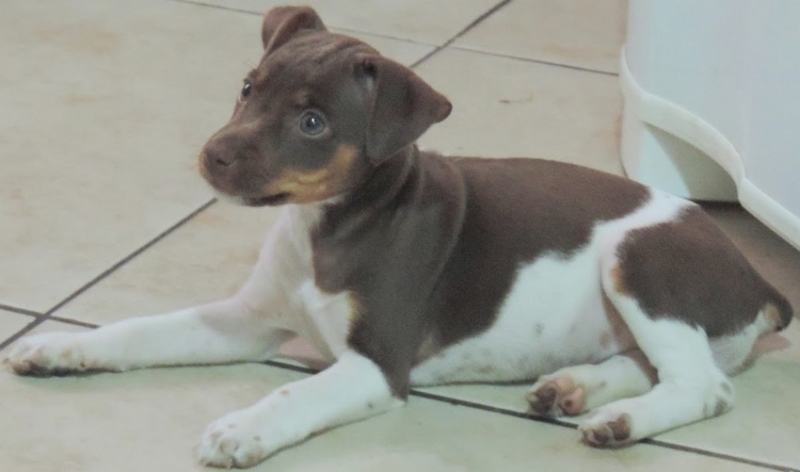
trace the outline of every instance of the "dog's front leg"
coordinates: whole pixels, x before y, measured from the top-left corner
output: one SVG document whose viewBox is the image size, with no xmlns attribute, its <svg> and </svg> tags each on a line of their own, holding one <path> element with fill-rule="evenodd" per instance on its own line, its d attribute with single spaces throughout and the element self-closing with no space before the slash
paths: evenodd
<svg viewBox="0 0 800 472">
<path fill-rule="evenodd" d="M 85 332 L 44 333 L 23 338 L 10 348 L 6 361 L 15 372 L 22 375 L 62 375 L 90 371 L 118 371 L 155 366 L 207 364 L 265 360 L 275 353 L 282 343 L 294 335 L 290 332 L 275 327 L 264 315 L 255 312 L 237 298 L 218 302 L 162 315 L 134 318 Z"/>
<path fill-rule="evenodd" d="M 309 378 L 281 387 L 251 407 L 231 413 L 212 423 L 204 433 L 197 451 L 199 460 L 206 465 L 225 467 L 251 467 L 276 451 L 299 442 L 317 432 L 384 412 L 394 407 L 401 405 L 405 402 L 394 396 L 381 369 L 371 360 L 353 351 L 346 351 L 333 366 L 322 372 Z"/>
</svg>

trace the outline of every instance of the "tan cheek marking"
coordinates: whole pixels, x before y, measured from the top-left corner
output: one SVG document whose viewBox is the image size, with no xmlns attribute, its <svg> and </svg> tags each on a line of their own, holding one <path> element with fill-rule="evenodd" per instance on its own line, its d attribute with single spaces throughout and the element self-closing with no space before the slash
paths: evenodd
<svg viewBox="0 0 800 472">
<path fill-rule="evenodd" d="M 348 321 L 350 326 L 364 313 L 365 307 L 361 301 L 354 293 L 350 292 L 348 296 L 350 304 L 350 315 Z"/>
<path fill-rule="evenodd" d="M 284 193 L 289 193 L 293 196 L 292 200 L 297 203 L 304 203 L 329 197 L 336 191 L 341 190 L 342 184 L 346 182 L 354 163 L 358 156 L 358 149 L 352 144 L 344 143 L 339 146 L 330 162 L 323 168 L 307 172 L 291 170 L 285 172 L 265 189 L 265 193 L 269 194 Z"/>
<path fill-rule="evenodd" d="M 347 143 L 343 143 L 338 147 L 335 155 L 331 162 L 330 166 L 334 173 L 346 173 L 351 169 L 354 162 L 358 156 L 358 149 L 354 145 Z"/>
<path fill-rule="evenodd" d="M 323 168 L 316 171 L 308 173 L 301 173 L 297 172 L 289 179 L 302 185 L 311 185 L 319 183 L 325 179 L 329 177 L 330 172 L 328 168 Z"/>
</svg>

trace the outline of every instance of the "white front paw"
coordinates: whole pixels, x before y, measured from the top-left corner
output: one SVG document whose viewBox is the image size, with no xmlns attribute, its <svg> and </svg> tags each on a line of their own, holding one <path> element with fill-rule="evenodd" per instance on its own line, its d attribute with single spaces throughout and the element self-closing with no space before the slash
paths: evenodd
<svg viewBox="0 0 800 472">
<path fill-rule="evenodd" d="M 5 362 L 16 373 L 20 375 L 37 376 L 66 375 L 72 373 L 99 369 L 99 366 L 86 360 L 77 341 L 82 333 L 44 333 L 22 338 L 11 346 Z"/>
<path fill-rule="evenodd" d="M 229 468 L 233 467 L 242 468 L 252 467 L 262 461 L 275 450 L 267 445 L 265 427 L 258 419 L 254 408 L 242 410 L 231 413 L 210 424 L 204 433 L 197 449 L 198 460 L 204 465 Z"/>
</svg>

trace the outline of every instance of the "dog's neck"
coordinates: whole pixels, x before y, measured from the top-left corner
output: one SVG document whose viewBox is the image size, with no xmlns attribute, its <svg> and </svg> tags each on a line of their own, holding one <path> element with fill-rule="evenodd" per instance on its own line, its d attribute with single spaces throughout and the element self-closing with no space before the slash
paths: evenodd
<svg viewBox="0 0 800 472">
<path fill-rule="evenodd" d="M 387 208 L 397 208 L 413 199 L 417 189 L 421 186 L 424 176 L 419 167 L 420 154 L 417 146 L 413 144 L 405 147 L 374 168 L 361 183 L 348 193 L 334 198 L 320 205 L 321 211 L 318 229 L 324 233 L 343 236 L 363 226 L 375 223 L 379 217 L 394 214 L 386 211 Z"/>
</svg>

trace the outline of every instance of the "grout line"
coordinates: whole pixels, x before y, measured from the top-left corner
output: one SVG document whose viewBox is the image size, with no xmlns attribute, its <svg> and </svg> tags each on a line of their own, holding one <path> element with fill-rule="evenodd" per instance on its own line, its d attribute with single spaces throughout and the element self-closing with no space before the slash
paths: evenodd
<svg viewBox="0 0 800 472">
<path fill-rule="evenodd" d="M 37 317 L 31 322 L 23 328 L 15 333 L 11 336 L 0 343 L 0 352 L 9 345 L 29 332 L 48 319 L 44 317 Z"/>
<path fill-rule="evenodd" d="M 315 375 L 321 371 L 314 369 L 307 367 L 299 366 L 281 361 L 267 360 L 261 364 L 263 364 L 274 367 L 306 374 Z"/>
<path fill-rule="evenodd" d="M 386 34 L 374 32 L 357 30 L 334 26 L 330 26 L 330 29 L 340 31 L 350 35 L 359 34 L 378 37 L 412 44 L 420 46 L 424 46 L 436 48 L 436 44 L 429 43 L 407 38 L 398 37 Z"/>
<path fill-rule="evenodd" d="M 451 46 L 453 42 L 464 35 L 497 11 L 509 4 L 512 0 L 503 0 L 480 16 L 440 46 L 424 42 L 375 32 L 356 30 L 332 25 L 328 25 L 330 29 L 342 31 L 348 34 L 361 34 L 405 42 L 416 45 L 435 48 L 411 64 L 409 68 L 413 69 L 441 51 Z M 489 56 L 508 58 L 526 62 L 534 63 L 611 76 L 619 76 L 618 73 L 548 61 L 490 51 L 486 51 L 465 46 L 452 46 L 453 49 L 481 54 Z M 220 5 L 206 3 L 196 0 L 168 0 L 173 2 L 187 4 L 252 15 L 263 15 L 263 13 Z"/>
<path fill-rule="evenodd" d="M 243 9 L 220 5 L 207 3 L 201 1 L 193 0 L 168 0 L 175 3 L 179 3 L 205 7 L 232 12 L 248 14 L 249 15 L 256 15 L 261 16 L 266 12 L 258 12 L 250 10 Z"/>
<path fill-rule="evenodd" d="M 387 34 L 376 32 L 360 30 L 344 27 L 334 25 L 325 23 L 325 26 L 331 30 L 337 30 L 349 34 L 361 34 L 400 41 L 422 46 L 437 47 L 437 45 L 408 38 L 399 37 Z M 267 12 L 265 11 L 260 12 L 251 10 L 237 8 L 221 5 L 207 3 L 197 0 L 168 0 L 176 3 L 180 3 L 222 10 L 226 11 L 251 15 L 262 16 Z"/>
<path fill-rule="evenodd" d="M 552 66 L 585 72 L 617 77 L 619 77 L 619 73 L 571 65 L 555 62 L 508 54 L 481 50 L 479 49 L 462 46 L 453 46 L 452 49 L 468 52 L 476 53 L 485 55 L 512 59 L 520 61 Z"/>
<path fill-rule="evenodd" d="M 3 304 L 0 303 L 0 310 L 3 310 L 20 314 L 36 317 L 36 318 L 44 316 L 44 314 L 35 311 L 17 307 Z"/>
<path fill-rule="evenodd" d="M 95 324 L 74 319 L 56 316 L 50 316 L 48 319 L 51 321 L 55 321 L 67 324 L 70 324 L 88 328 L 95 329 L 100 327 L 100 325 Z"/>
<path fill-rule="evenodd" d="M 324 25 L 332 32 L 341 32 L 347 35 L 364 35 L 393 40 L 420 46 L 424 46 L 432 48 L 437 48 L 436 44 L 420 41 L 414 39 L 399 37 L 387 34 L 377 32 L 360 30 L 328 24 Z M 168 0 L 176 3 L 180 3 L 204 7 L 237 13 L 258 16 L 262 16 L 266 13 L 214 4 L 205 3 L 197 0 Z"/>
<path fill-rule="evenodd" d="M 556 419 L 541 417 L 510 409 L 488 405 L 480 403 L 414 389 L 411 389 L 408 395 L 433 401 L 516 418 L 546 424 L 572 429 L 577 429 L 577 425 Z M 700 455 L 742 464 L 783 472 L 800 472 L 800 469 L 782 466 L 692 447 L 669 443 L 664 441 L 647 438 L 638 443 L 665 448 L 681 452 Z M 9 338 L 0 343 L 0 351 L 48 319 L 91 328 L 97 328 L 97 325 L 67 318 L 55 317 L 39 317 Z M 280 361 L 268 360 L 261 364 L 273 367 L 312 375 L 320 372 L 315 369 L 299 366 Z"/>
<path fill-rule="evenodd" d="M 106 270 L 50 309 L 46 313 L 42 314 L 25 310 L 28 313 L 23 313 L 21 309 L 17 309 L 13 307 L 0 306 L 2 309 L 10 308 L 12 311 L 36 317 L 33 321 L 20 330 L 0 343 L 0 351 L 15 341 L 46 321 L 53 320 L 93 328 L 98 327 L 95 325 L 67 318 L 57 317 L 51 316 L 54 312 L 62 307 L 118 269 L 157 243 L 188 222 L 196 216 L 214 204 L 217 200 L 213 198 L 154 238 Z"/>
<path fill-rule="evenodd" d="M 47 319 L 56 311 L 86 291 L 148 249 L 159 242 L 202 212 L 218 201 L 214 198 L 202 205 L 187 216 L 168 228 L 157 236 L 125 257 L 97 276 L 57 304 L 51 308 L 43 315 L 43 319 Z"/>
<path fill-rule="evenodd" d="M 513 0 L 503 0 L 498 3 L 474 20 L 464 28 L 444 43 L 409 66 L 411 69 L 415 68 L 442 50 L 446 48 L 456 40 L 471 30 L 490 16 L 510 3 Z"/>
<path fill-rule="evenodd" d="M 500 407 L 496 407 L 479 403 L 411 389 L 411 395 L 436 401 L 445 402 L 453 405 L 462 406 L 489 412 L 528 420 L 577 430 L 577 425 L 559 420 L 531 415 L 521 412 Z M 772 470 L 787 472 L 800 472 L 800 470 L 768 463 L 711 451 L 689 446 L 684 446 L 648 438 L 638 442 L 641 444 L 645 444 L 657 447 L 661 447 L 683 452 L 696 454 L 748 465 L 756 466 Z"/>
<path fill-rule="evenodd" d="M 411 388 L 409 395 L 416 397 L 449 404 L 517 418 L 540 423 L 548 424 L 571 429 L 578 429 L 576 424 L 550 418 L 541 417 L 510 409 L 488 405 L 476 402 L 423 391 Z M 674 444 L 659 440 L 647 438 L 638 443 L 657 447 L 661 447 L 687 453 L 695 454 L 767 469 L 784 472 L 800 472 L 800 469 L 782 466 L 692 447 Z M 318 373 L 318 370 L 273 360 L 263 363 L 274 367 L 312 375 Z"/>
<path fill-rule="evenodd" d="M 642 443 L 674 450 L 682 452 L 692 453 L 715 458 L 768 469 L 783 472 L 800 472 L 800 469 L 772 464 L 759 461 L 701 449 L 689 446 L 685 446 L 648 438 L 641 441 Z"/>
<path fill-rule="evenodd" d="M 554 419 L 531 415 L 521 412 L 500 407 L 496 407 L 479 403 L 411 389 L 411 394 L 418 397 L 425 398 L 435 401 L 445 402 L 453 405 L 462 406 L 494 413 L 567 428 L 572 429 L 578 429 L 576 424 Z M 768 469 L 787 472 L 800 472 L 800 470 L 739 457 L 688 446 L 679 445 L 649 438 L 639 441 L 639 443 L 658 447 L 662 447 L 678 451 L 697 454 Z"/>
<path fill-rule="evenodd" d="M 456 406 L 461 406 L 493 413 L 524 419 L 531 421 L 555 425 L 572 429 L 577 429 L 577 425 L 559 420 L 555 419 L 531 415 L 526 413 L 505 408 L 492 406 L 480 403 L 428 392 L 412 389 L 410 395 L 417 397 L 450 404 Z"/>
</svg>

